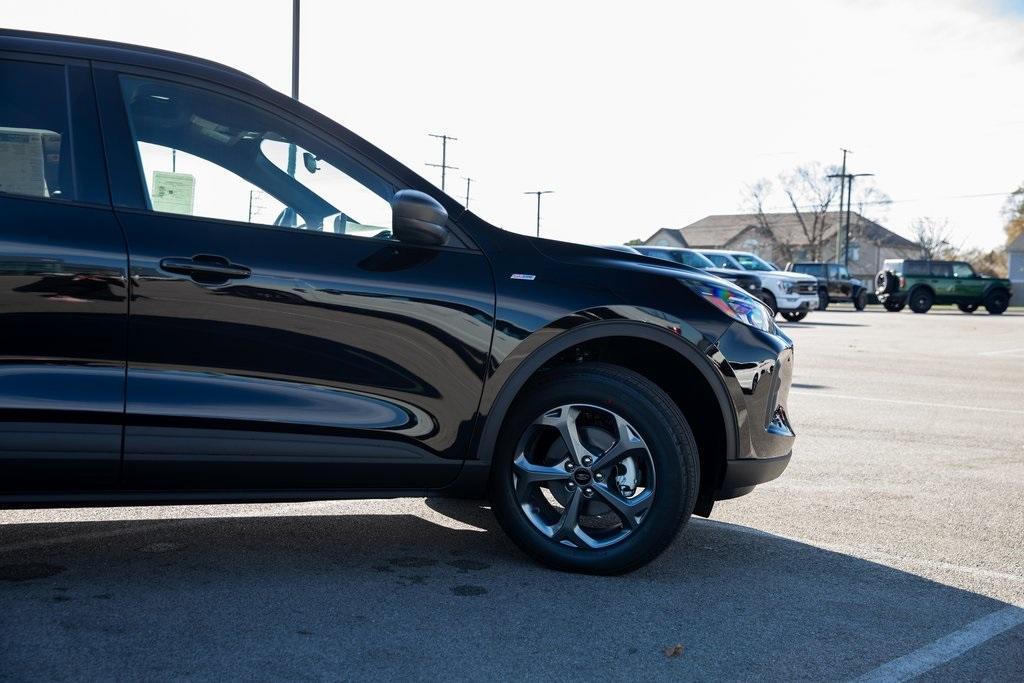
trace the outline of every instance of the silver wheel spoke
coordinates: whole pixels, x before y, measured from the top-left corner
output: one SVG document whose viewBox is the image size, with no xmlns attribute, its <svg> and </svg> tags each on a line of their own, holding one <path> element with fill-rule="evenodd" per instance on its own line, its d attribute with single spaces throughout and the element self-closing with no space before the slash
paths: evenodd
<svg viewBox="0 0 1024 683">
<path fill-rule="evenodd" d="M 629 453 L 636 450 L 647 451 L 644 443 L 627 422 L 618 415 L 614 415 L 616 423 L 617 440 L 611 447 L 599 456 L 592 466 L 594 471 L 602 470 L 619 461 Z"/>
<path fill-rule="evenodd" d="M 574 465 L 581 466 L 583 462 L 583 458 L 588 456 L 593 457 L 592 453 L 583 445 L 576 422 L 580 410 L 575 406 L 563 406 L 544 415 L 540 420 L 540 424 L 558 429 L 573 461 Z"/>
<path fill-rule="evenodd" d="M 529 494 L 530 487 L 534 484 L 551 481 L 559 481 L 568 479 L 570 475 L 563 467 L 538 465 L 530 462 L 521 453 L 513 463 L 513 467 L 516 479 L 516 487 L 517 495 L 521 498 Z"/>
<path fill-rule="evenodd" d="M 652 505 L 656 481 L 653 457 L 642 437 L 626 420 L 607 408 L 588 404 L 567 404 L 550 409 L 537 418 L 521 436 L 511 470 L 514 495 L 522 512 L 532 525 L 550 541 L 586 550 L 609 547 L 623 541 L 644 522 Z M 639 486 L 643 487 L 638 494 L 626 498 Z M 549 430 L 558 430 L 557 437 Z"/>
<path fill-rule="evenodd" d="M 557 541 L 569 541 L 578 546 L 583 545 L 590 545 L 581 536 L 578 528 L 579 522 L 580 510 L 583 498 L 582 492 L 578 489 L 572 492 L 561 519 L 553 529 L 552 538 Z"/>
<path fill-rule="evenodd" d="M 631 498 L 625 498 L 603 483 L 598 483 L 593 487 L 600 497 L 615 510 L 627 528 L 634 529 L 640 524 L 639 517 L 649 509 L 653 499 L 653 492 L 647 489 Z"/>
</svg>

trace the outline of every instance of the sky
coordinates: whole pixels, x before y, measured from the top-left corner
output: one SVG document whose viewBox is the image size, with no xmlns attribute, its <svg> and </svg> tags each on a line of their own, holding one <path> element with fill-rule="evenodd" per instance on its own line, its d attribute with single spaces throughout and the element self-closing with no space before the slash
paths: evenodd
<svg viewBox="0 0 1024 683">
<path fill-rule="evenodd" d="M 503 228 L 532 234 L 537 200 L 524 191 L 554 190 L 542 200 L 541 234 L 556 239 L 603 245 L 647 236 L 662 227 L 681 227 L 710 214 L 742 212 L 744 185 L 812 161 L 838 165 L 843 147 L 850 149 L 849 171 L 874 174 L 873 182 L 895 201 L 871 216 L 905 237 L 918 217 L 948 220 L 955 244 L 992 248 L 1004 242 L 1002 211 L 1007 195 L 1024 180 L 1024 3 L 1007 1 L 725 2 L 717 3 L 522 1 L 501 4 L 481 2 L 342 2 L 303 0 L 300 98 L 439 184 L 440 142 L 428 133 L 445 133 L 459 138 L 448 147 L 448 193 L 463 199 L 466 177 L 472 177 L 470 209 Z M 287 0 L 152 3 L 96 0 L 85 13 L 81 2 L 0 0 L 0 26 L 132 42 L 201 56 L 244 70 L 280 91 L 290 92 L 291 1 Z M 774 197 L 768 207 L 786 210 L 784 197 Z"/>
</svg>

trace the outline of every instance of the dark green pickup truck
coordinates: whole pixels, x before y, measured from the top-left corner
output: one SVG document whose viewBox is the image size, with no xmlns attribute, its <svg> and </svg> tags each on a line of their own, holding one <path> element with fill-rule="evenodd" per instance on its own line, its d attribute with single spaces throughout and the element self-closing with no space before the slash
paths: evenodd
<svg viewBox="0 0 1024 683">
<path fill-rule="evenodd" d="M 885 261 L 883 269 L 875 276 L 876 295 L 886 309 L 893 312 L 902 310 L 907 304 L 916 313 L 925 313 L 935 304 L 956 304 L 962 312 L 972 313 L 982 305 L 991 314 L 1002 314 L 1008 307 L 1011 294 L 1011 285 L 1009 279 L 993 278 L 977 275 L 969 263 L 950 261 L 889 259 Z"/>
</svg>

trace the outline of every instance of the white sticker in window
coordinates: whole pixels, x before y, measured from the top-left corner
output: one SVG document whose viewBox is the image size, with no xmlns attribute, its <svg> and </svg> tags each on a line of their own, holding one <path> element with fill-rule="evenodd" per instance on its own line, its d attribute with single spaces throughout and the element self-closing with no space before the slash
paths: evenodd
<svg viewBox="0 0 1024 683">
<path fill-rule="evenodd" d="M 154 171 L 153 174 L 151 204 L 154 211 L 189 215 L 193 215 L 194 201 L 195 178 L 190 174 Z"/>
<path fill-rule="evenodd" d="M 58 135 L 49 131 L 0 127 L 0 192 L 38 197 L 49 197 L 45 181 L 43 138 L 43 134 Z"/>
</svg>

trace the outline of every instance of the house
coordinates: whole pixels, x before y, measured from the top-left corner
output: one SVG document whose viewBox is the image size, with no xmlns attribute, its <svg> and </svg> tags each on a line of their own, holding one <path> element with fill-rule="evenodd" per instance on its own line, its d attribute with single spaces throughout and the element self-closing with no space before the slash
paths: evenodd
<svg viewBox="0 0 1024 683">
<path fill-rule="evenodd" d="M 689 247 L 688 241 L 684 238 L 680 229 L 666 228 L 662 228 L 657 231 L 643 243 L 648 246 L 679 247 Z"/>
<path fill-rule="evenodd" d="M 1011 301 L 1016 305 L 1022 305 L 1024 298 L 1024 234 L 1021 234 L 1012 242 L 1007 246 L 1008 258 L 1008 276 L 1012 284 L 1012 296 Z"/>
<path fill-rule="evenodd" d="M 663 228 L 651 235 L 643 244 L 655 246 L 688 246 L 695 249 L 732 249 L 753 252 L 783 268 L 787 262 L 814 259 L 813 251 L 796 213 L 768 213 L 763 215 L 748 214 L 712 215 L 679 229 Z M 849 270 L 853 276 L 868 280 L 872 279 L 887 258 L 912 258 L 920 255 L 917 244 L 854 212 L 850 213 L 850 239 Z M 846 216 L 837 211 L 825 213 L 822 219 L 821 243 L 817 260 L 837 261 L 837 235 L 841 216 L 844 221 Z M 810 224 L 813 216 L 806 214 L 802 217 Z"/>
</svg>

